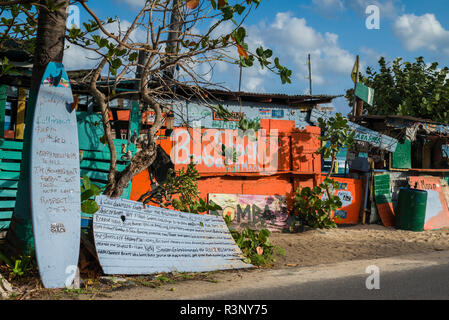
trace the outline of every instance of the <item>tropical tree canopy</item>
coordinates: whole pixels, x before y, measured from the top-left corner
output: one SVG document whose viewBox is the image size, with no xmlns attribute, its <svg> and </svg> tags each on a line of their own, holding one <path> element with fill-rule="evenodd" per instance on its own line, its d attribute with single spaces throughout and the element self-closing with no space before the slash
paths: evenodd
<svg viewBox="0 0 449 320">
<path fill-rule="evenodd" d="M 379 71 L 367 66 L 365 74 L 360 76 L 361 82 L 375 90 L 374 102 L 372 106 L 367 106 L 364 108 L 365 112 L 371 115 L 396 115 L 409 116 L 431 120 L 443 123 L 449 123 L 449 83 L 448 79 L 449 67 L 439 68 L 437 61 L 430 64 L 425 62 L 423 57 L 418 57 L 415 62 L 404 62 L 402 58 L 395 59 L 391 65 L 382 57 L 379 61 Z M 354 90 L 350 89 L 345 94 L 351 107 L 353 104 L 353 98 Z"/>
</svg>

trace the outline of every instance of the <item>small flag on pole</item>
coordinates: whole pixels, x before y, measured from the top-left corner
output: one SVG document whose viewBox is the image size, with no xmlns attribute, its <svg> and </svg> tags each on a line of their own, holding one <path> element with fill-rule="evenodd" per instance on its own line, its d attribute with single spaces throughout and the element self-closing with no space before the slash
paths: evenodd
<svg viewBox="0 0 449 320">
<path fill-rule="evenodd" d="M 366 86 L 362 83 L 359 82 L 357 85 L 355 93 L 356 96 L 361 99 L 369 105 L 371 106 L 373 105 L 374 95 L 374 89 L 371 88 Z"/>
<path fill-rule="evenodd" d="M 357 54 L 357 57 L 351 73 L 351 77 L 354 83 L 356 83 L 357 76 L 359 63 L 359 57 Z"/>
</svg>

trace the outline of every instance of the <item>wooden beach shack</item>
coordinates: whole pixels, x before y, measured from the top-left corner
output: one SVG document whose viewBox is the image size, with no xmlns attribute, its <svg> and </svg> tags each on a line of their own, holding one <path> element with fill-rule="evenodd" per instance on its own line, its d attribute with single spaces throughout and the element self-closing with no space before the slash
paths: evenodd
<svg viewBox="0 0 449 320">
<path fill-rule="evenodd" d="M 252 142 L 247 139 L 239 142 L 235 136 L 231 142 L 243 150 L 241 162 L 233 165 L 223 165 L 217 162 L 211 163 L 207 161 L 207 156 L 197 160 L 197 168 L 200 174 L 199 187 L 201 197 L 218 197 L 228 204 L 225 209 L 245 213 L 244 219 L 256 225 L 266 214 L 285 217 L 292 211 L 295 192 L 299 186 L 315 186 L 323 179 L 321 156 L 314 153 L 320 145 L 320 130 L 310 118 L 320 106 L 331 103 L 337 96 L 327 95 L 293 95 L 239 92 L 211 90 L 210 95 L 235 115 L 231 121 L 225 121 L 200 102 L 188 99 L 173 101 L 173 110 L 164 113 L 165 123 L 159 133 L 157 142 L 168 156 L 187 150 L 193 154 L 194 141 L 187 142 L 183 150 L 179 149 L 180 139 L 187 138 L 195 130 L 203 136 L 217 132 L 225 138 L 225 134 L 236 130 L 238 122 L 243 116 L 248 120 L 259 121 L 261 129 L 266 133 L 265 141 L 272 142 L 270 154 L 276 154 L 276 159 L 261 162 L 251 157 Z M 21 135 L 28 89 L 30 81 L 30 69 L 25 69 L 21 76 L 4 77 L 0 86 L 0 138 L 0 224 L 4 235 L 13 212 L 18 183 L 22 148 Z M 89 70 L 68 71 L 73 93 L 77 99 L 77 115 L 82 176 L 86 174 L 94 182 L 100 185 L 106 184 L 110 156 L 108 148 L 99 141 L 103 134 L 99 111 L 90 95 L 76 80 Z M 148 112 L 140 113 L 138 102 L 126 99 L 116 99 L 110 103 L 110 117 L 114 130 L 119 170 L 129 163 L 127 153 L 134 154 L 140 146 L 131 142 L 133 135 L 144 133 L 152 124 L 152 114 Z M 341 182 L 342 189 L 336 191 L 345 197 L 344 208 L 338 212 L 340 217 L 339 224 L 358 224 L 362 199 L 361 180 L 342 176 L 335 179 Z M 151 189 L 150 172 L 146 170 L 134 177 L 121 198 L 135 200 Z M 173 163 L 175 170 L 185 167 L 187 163 L 184 159 Z M 89 224 L 89 215 L 83 215 L 83 225 Z"/>
</svg>

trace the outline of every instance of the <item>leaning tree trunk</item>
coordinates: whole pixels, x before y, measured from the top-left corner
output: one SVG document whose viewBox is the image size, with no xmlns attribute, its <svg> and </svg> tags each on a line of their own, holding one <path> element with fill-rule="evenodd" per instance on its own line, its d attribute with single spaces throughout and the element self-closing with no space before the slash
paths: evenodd
<svg viewBox="0 0 449 320">
<path fill-rule="evenodd" d="M 152 98 L 147 82 L 149 78 L 152 58 L 142 53 L 139 57 L 139 64 L 142 64 L 137 69 L 136 78 L 140 80 L 136 83 L 140 87 L 141 102 L 151 108 L 155 113 L 155 119 L 151 128 L 148 133 L 148 141 L 139 152 L 135 154 L 130 163 L 123 171 L 117 172 L 115 166 L 111 166 L 110 172 L 108 178 L 109 185 L 106 189 L 103 194 L 112 198 L 117 198 L 121 196 L 124 190 L 132 180 L 134 176 L 140 173 L 149 167 L 155 161 L 157 154 L 157 147 L 155 141 L 156 134 L 162 125 L 162 106 Z M 180 31 L 182 28 L 182 21 L 181 0 L 173 0 L 172 14 L 171 19 L 171 29 L 167 41 L 168 51 L 174 51 L 179 39 Z M 163 73 L 163 80 L 173 80 L 173 67 L 167 66 Z M 164 64 L 170 64 L 170 59 L 168 56 Z"/>
<path fill-rule="evenodd" d="M 18 188 L 14 213 L 6 239 L 7 247 L 12 255 L 17 255 L 24 252 L 28 253 L 30 248 L 34 248 L 34 243 L 32 231 L 30 199 L 30 151 L 32 124 L 34 114 L 35 104 L 37 94 L 43 74 L 49 62 L 62 62 L 64 47 L 64 43 L 67 17 L 66 10 L 69 4 L 69 0 L 54 0 L 55 5 L 63 5 L 54 11 L 50 11 L 47 7 L 45 0 L 41 0 L 39 8 L 38 25 L 36 39 L 30 92 L 26 112 L 25 127 L 23 141 L 23 151 Z"/>
<path fill-rule="evenodd" d="M 131 181 L 133 177 L 148 168 L 152 164 L 156 157 L 156 145 L 151 138 L 148 146 L 144 149 L 135 154 L 130 164 L 122 171 L 116 173 L 112 183 L 108 186 L 103 194 L 112 198 L 117 198 L 121 196 L 124 190 L 128 185 Z"/>
</svg>

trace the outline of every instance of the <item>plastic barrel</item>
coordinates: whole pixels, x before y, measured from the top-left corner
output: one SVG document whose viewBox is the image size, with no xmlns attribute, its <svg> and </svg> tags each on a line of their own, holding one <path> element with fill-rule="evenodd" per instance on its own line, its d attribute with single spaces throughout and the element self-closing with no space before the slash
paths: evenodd
<svg viewBox="0 0 449 320">
<path fill-rule="evenodd" d="M 396 209 L 395 218 L 395 224 L 398 229 L 416 231 L 423 231 L 424 229 L 425 218 L 427 199 L 427 191 L 423 190 L 414 189 L 408 188 L 401 188 L 399 192 L 398 200 L 398 204 Z"/>
</svg>

